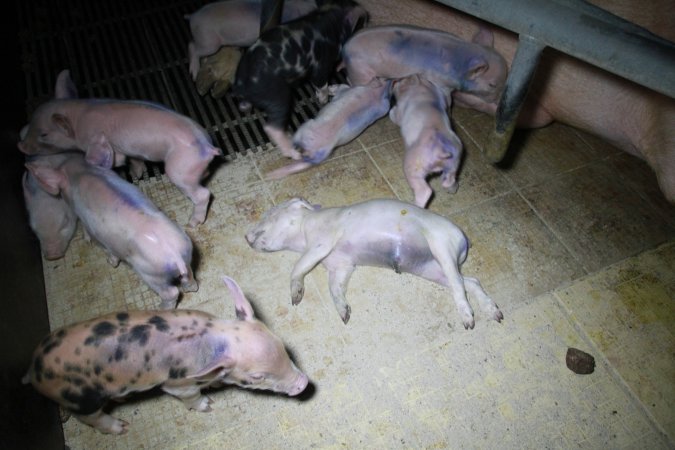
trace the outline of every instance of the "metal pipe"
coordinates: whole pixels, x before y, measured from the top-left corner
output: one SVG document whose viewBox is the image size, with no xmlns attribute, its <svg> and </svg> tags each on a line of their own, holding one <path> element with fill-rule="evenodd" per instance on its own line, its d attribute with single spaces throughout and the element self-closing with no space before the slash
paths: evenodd
<svg viewBox="0 0 675 450">
<path fill-rule="evenodd" d="M 499 103 L 495 119 L 495 129 L 490 145 L 487 149 L 486 155 L 493 164 L 502 160 L 507 150 L 516 125 L 517 119 L 528 91 L 530 82 L 534 74 L 542 52 L 545 47 L 539 40 L 522 34 L 519 39 L 519 43 L 506 84 Z"/>
<path fill-rule="evenodd" d="M 675 99 L 675 44 L 583 0 L 437 0 L 442 3 L 522 35 L 531 36 L 546 45 Z"/>
</svg>

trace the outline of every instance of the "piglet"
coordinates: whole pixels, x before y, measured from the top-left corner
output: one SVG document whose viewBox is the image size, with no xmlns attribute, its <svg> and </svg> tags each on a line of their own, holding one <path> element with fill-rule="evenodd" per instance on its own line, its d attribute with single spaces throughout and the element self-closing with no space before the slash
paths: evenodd
<svg viewBox="0 0 675 450">
<path fill-rule="evenodd" d="M 61 328 L 45 337 L 34 352 L 29 370 L 22 380 L 24 384 L 30 383 L 41 393 L 59 404 L 81 421 L 105 433 L 122 434 L 127 432 L 128 423 L 105 413 L 102 409 L 110 399 L 121 399 L 129 394 L 159 387 L 165 392 L 182 400 L 187 408 L 203 412 L 210 412 L 212 400 L 201 394 L 201 389 L 223 383 L 236 385 L 249 389 L 265 389 L 294 396 L 300 394 L 308 384 L 308 379 L 290 359 L 280 339 L 254 317 L 253 309 L 236 282 L 227 276 L 223 278 L 234 300 L 237 320 L 224 320 L 196 310 L 148 311 L 117 312 Z"/>
<path fill-rule="evenodd" d="M 338 313 L 346 325 L 352 311 L 345 298 L 348 281 L 355 267 L 361 265 L 391 268 L 398 273 L 407 272 L 450 287 L 465 329 L 474 328 L 473 311 L 467 300 L 466 291 L 475 296 L 483 310 L 494 320 L 501 321 L 504 317 L 496 304 L 485 292 L 477 279 L 461 275 L 459 268 L 467 256 L 469 242 L 461 230 L 446 218 L 410 204 L 390 199 L 372 200 L 344 207 L 320 209 L 300 198 L 294 198 L 266 211 L 259 222 L 251 227 L 245 238 L 254 250 L 266 252 L 289 250 L 303 254 L 293 268 L 291 276 L 291 299 L 295 306 L 301 301 L 304 293 L 304 277 L 320 262 L 328 271 L 330 293 Z"/>
<path fill-rule="evenodd" d="M 25 172 L 22 179 L 23 193 L 28 214 L 30 227 L 39 239 L 41 251 L 46 260 L 55 260 L 63 257 L 76 230 L 77 224 L 77 217 L 65 200 L 59 196 L 54 196 L 41 189 L 38 182 L 29 172 Z"/>
<path fill-rule="evenodd" d="M 318 10 L 293 21 L 271 28 L 263 33 L 255 43 L 248 48 L 242 57 L 236 71 L 232 92 L 240 101 L 240 109 L 249 109 L 252 105 L 266 114 L 266 122 L 263 128 L 272 143 L 278 147 L 283 155 L 297 160 L 301 159 L 300 153 L 294 149 L 287 128 L 292 108 L 293 88 L 300 81 L 308 79 L 317 90 L 317 98 L 321 104 L 328 100 L 328 81 L 335 71 L 342 46 L 349 37 L 367 21 L 367 12 L 353 0 L 323 0 Z"/>
<path fill-rule="evenodd" d="M 414 75 L 395 82 L 393 89 L 397 104 L 389 113 L 392 121 L 400 126 L 405 146 L 404 171 L 407 180 L 414 193 L 416 205 L 422 208 L 426 206 L 433 192 L 426 179 L 429 174 L 442 172 L 442 186 L 454 193 L 457 189 L 456 175 L 462 155 L 462 143 L 451 127 L 447 111 L 450 105 L 446 103 L 446 97 L 442 91 L 431 82 L 418 75 Z"/>
<path fill-rule="evenodd" d="M 188 45 L 189 72 L 195 80 L 200 68 L 200 57 L 214 54 L 221 46 L 236 47 L 248 47 L 258 38 L 260 27 L 260 18 L 262 7 L 262 0 L 228 0 L 206 4 L 192 14 L 184 16 L 188 19 L 193 40 Z M 284 23 L 302 16 L 316 9 L 316 3 L 312 0 L 285 0 L 282 7 L 281 22 Z"/>
<path fill-rule="evenodd" d="M 191 240 L 184 231 L 168 218 L 136 187 L 121 178 L 111 170 L 88 164 L 80 152 L 72 152 L 59 164 L 52 165 L 30 162 L 25 165 L 44 191 L 52 195 L 61 195 L 82 223 L 88 236 L 100 244 L 107 252 L 109 262 L 116 267 L 121 259 L 126 261 L 138 274 L 162 299 L 161 307 L 165 309 L 175 307 L 180 292 L 174 281 L 178 280 L 182 290 L 189 292 L 196 291 L 198 286 L 190 266 L 193 248 Z M 63 154 L 40 158 L 62 158 Z"/>
<path fill-rule="evenodd" d="M 166 175 L 194 204 L 194 209 L 189 221 L 189 226 L 197 226 L 205 221 L 210 197 L 210 191 L 200 184 L 213 157 L 222 153 L 212 145 L 210 137 L 202 127 L 189 118 L 157 104 L 148 102 L 101 99 L 81 99 L 64 97 L 69 90 L 62 88 L 63 84 L 73 85 L 68 72 L 64 70 L 58 77 L 56 87 L 57 98 L 41 105 L 33 114 L 29 125 L 22 132 L 23 139 L 18 145 L 22 152 L 29 155 L 47 154 L 70 149 L 79 149 L 86 153 L 87 162 L 109 168 L 123 164 L 127 157 L 164 163 Z"/>
<path fill-rule="evenodd" d="M 355 34 L 345 45 L 342 52 L 343 62 L 348 74 L 348 80 L 353 86 L 366 84 L 375 77 L 392 78 L 402 78 L 415 74 L 419 74 L 445 89 L 471 93 L 487 102 L 494 102 L 498 100 L 506 80 L 508 70 L 504 58 L 492 48 L 493 38 L 492 33 L 483 29 L 476 34 L 472 42 L 466 42 L 451 34 L 442 31 L 405 25 L 391 25 L 366 28 Z"/>
<path fill-rule="evenodd" d="M 334 96 L 332 100 L 320 110 L 317 116 L 302 124 L 293 136 L 294 147 L 298 149 L 302 155 L 303 162 L 295 162 L 267 174 L 270 179 L 280 178 L 318 164 L 325 160 L 331 153 L 335 147 L 346 144 L 356 138 L 370 125 L 389 111 L 392 82 L 375 79 L 365 86 L 329 85 L 329 92 Z"/>
</svg>

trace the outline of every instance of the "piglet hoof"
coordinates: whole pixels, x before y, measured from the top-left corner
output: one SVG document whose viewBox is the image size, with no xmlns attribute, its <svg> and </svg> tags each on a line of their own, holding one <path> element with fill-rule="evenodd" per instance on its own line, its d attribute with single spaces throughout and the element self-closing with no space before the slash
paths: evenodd
<svg viewBox="0 0 675 450">
<path fill-rule="evenodd" d="M 201 396 L 194 404 L 191 408 L 197 410 L 195 411 L 204 412 L 210 412 L 213 410 L 210 406 L 213 402 L 209 397 L 205 396 Z"/>
<path fill-rule="evenodd" d="M 501 322 L 504 318 L 503 314 L 498 308 L 494 313 L 492 317 L 496 321 L 501 323 Z"/>
<path fill-rule="evenodd" d="M 291 288 L 292 305 L 298 305 L 301 301 L 304 295 L 304 285 L 298 282 L 293 282 Z"/>
<path fill-rule="evenodd" d="M 111 433 L 120 435 L 125 434 L 128 432 L 129 423 L 123 420 L 117 419 L 115 419 L 115 422 L 111 428 Z"/>
<path fill-rule="evenodd" d="M 345 311 L 342 313 L 340 315 L 344 324 L 346 325 L 348 322 L 350 318 L 351 312 L 351 307 L 348 305 L 347 304 Z"/>
<path fill-rule="evenodd" d="M 475 322 L 472 316 L 470 319 L 464 319 L 463 322 L 464 327 L 466 330 L 470 329 L 474 329 L 475 325 Z"/>
</svg>

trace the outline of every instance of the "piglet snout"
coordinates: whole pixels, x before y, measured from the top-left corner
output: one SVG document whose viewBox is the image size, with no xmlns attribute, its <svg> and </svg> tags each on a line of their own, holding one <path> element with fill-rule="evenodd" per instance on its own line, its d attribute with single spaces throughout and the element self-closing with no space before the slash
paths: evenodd
<svg viewBox="0 0 675 450">
<path fill-rule="evenodd" d="M 307 386 L 309 381 L 307 375 L 301 372 L 300 372 L 298 376 L 290 388 L 286 393 L 290 396 L 294 396 L 298 395 L 304 391 Z"/>
</svg>

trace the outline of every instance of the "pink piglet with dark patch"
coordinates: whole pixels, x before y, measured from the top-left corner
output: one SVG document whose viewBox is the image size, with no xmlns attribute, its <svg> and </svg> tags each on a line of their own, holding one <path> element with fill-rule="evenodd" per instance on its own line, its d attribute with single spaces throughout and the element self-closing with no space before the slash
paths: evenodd
<svg viewBox="0 0 675 450">
<path fill-rule="evenodd" d="M 430 174 L 442 172 L 442 186 L 452 193 L 456 192 L 458 186 L 456 178 L 462 155 L 462 143 L 451 127 L 448 112 L 450 105 L 445 102 L 452 97 L 444 95 L 443 91 L 431 82 L 418 75 L 414 75 L 395 82 L 393 90 L 397 105 L 389 111 L 391 120 L 400 126 L 405 146 L 404 171 L 407 180 L 414 193 L 416 206 L 425 208 L 433 192 L 426 179 Z"/>
<path fill-rule="evenodd" d="M 81 421 L 104 433 L 122 434 L 128 432 L 128 423 L 103 412 L 102 408 L 111 400 L 121 399 L 132 393 L 144 391 L 157 387 L 183 401 L 187 408 L 203 412 L 210 412 L 212 400 L 201 394 L 202 389 L 221 384 L 233 384 L 249 389 L 264 389 L 296 396 L 308 386 L 308 378 L 292 362 L 281 340 L 254 316 L 252 307 L 235 281 L 228 277 L 223 277 L 235 304 L 237 320 L 225 320 L 197 310 L 133 311 L 112 313 L 55 330 L 43 339 L 34 352 L 28 372 L 22 380 L 24 384 L 31 383 L 36 390 L 59 404 Z"/>
</svg>

